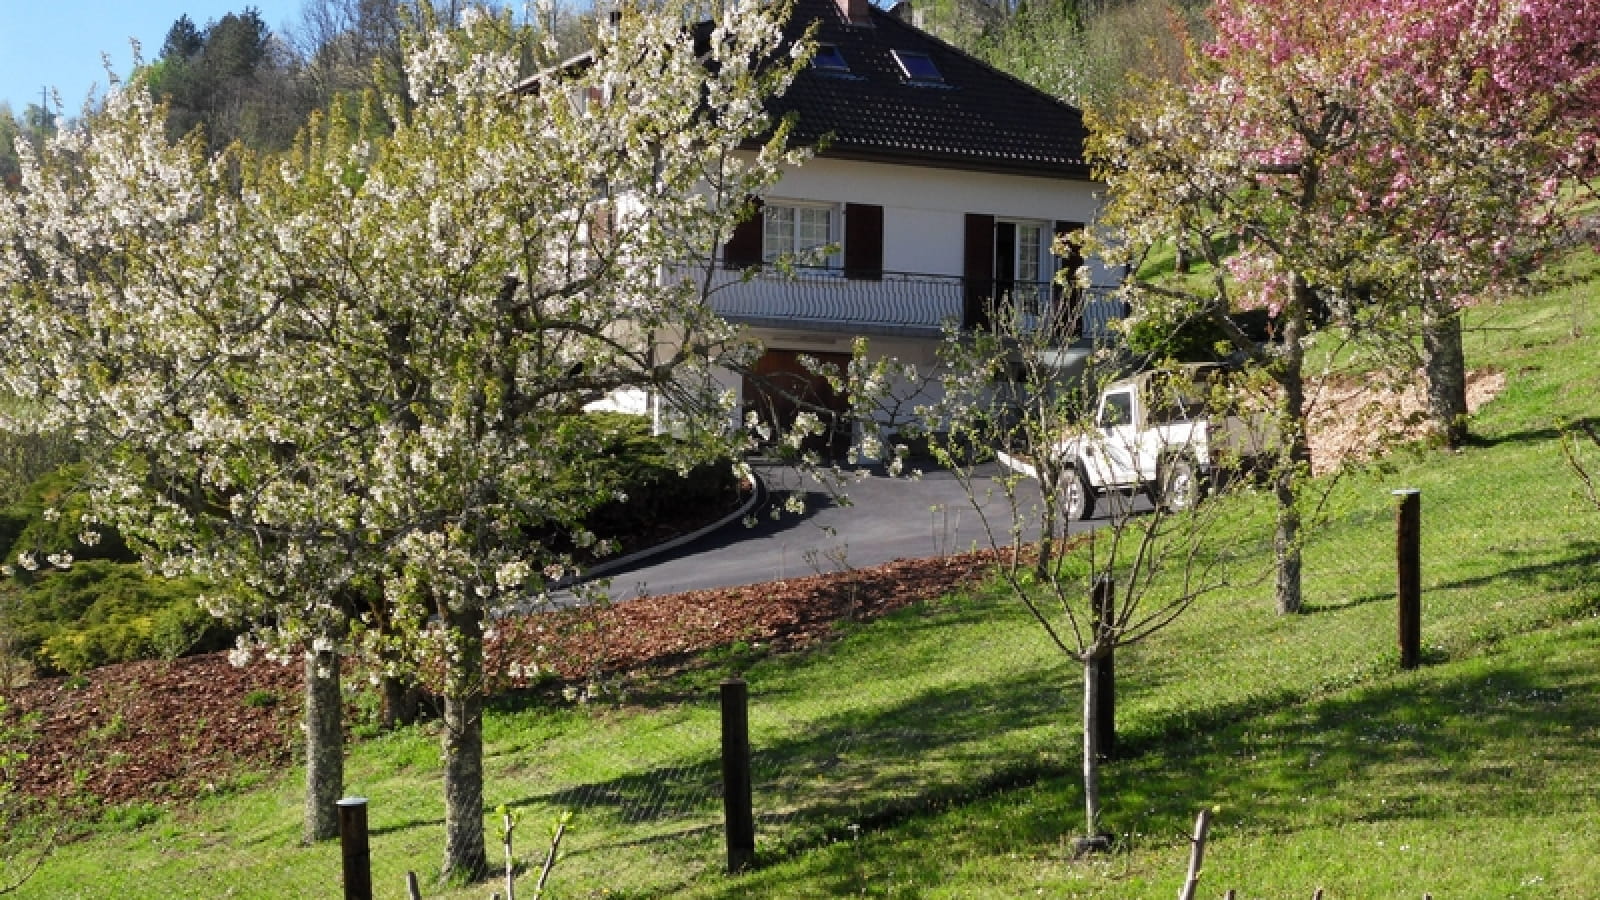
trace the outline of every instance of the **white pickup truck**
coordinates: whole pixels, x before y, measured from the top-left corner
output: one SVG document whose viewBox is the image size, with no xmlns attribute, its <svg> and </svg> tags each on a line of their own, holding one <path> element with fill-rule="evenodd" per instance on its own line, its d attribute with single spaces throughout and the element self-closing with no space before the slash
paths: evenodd
<svg viewBox="0 0 1600 900">
<path fill-rule="evenodd" d="M 1169 510 L 1182 510 L 1198 502 L 1224 471 L 1247 466 L 1268 447 L 1262 417 L 1215 411 L 1213 391 L 1222 370 L 1213 364 L 1194 364 L 1143 373 L 1108 384 L 1101 392 L 1092 426 L 1060 442 L 1056 448 L 1063 463 L 1065 513 L 1070 520 L 1092 518 L 1098 497 L 1114 492 L 1130 494 L 1142 491 Z"/>
</svg>

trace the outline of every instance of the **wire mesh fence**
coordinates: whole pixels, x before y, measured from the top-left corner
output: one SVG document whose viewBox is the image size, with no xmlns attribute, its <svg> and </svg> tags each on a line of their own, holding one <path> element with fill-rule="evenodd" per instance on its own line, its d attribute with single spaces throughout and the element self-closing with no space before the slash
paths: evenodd
<svg viewBox="0 0 1600 900">
<path fill-rule="evenodd" d="M 1076 663 L 1053 647 L 1010 598 L 965 596 L 906 610 L 884 625 L 844 625 L 835 639 L 802 658 L 772 657 L 734 667 L 747 679 L 757 860 L 766 865 L 964 799 L 1042 777 L 1071 774 L 1078 735 Z M 1139 742 L 1185 732 L 1280 695 L 1285 655 L 1314 659 L 1325 680 L 1306 690 L 1325 690 L 1396 666 L 1396 489 L 1421 489 L 1422 662 L 1595 605 L 1594 543 L 1573 511 L 1570 486 L 1552 481 L 1548 490 L 1504 489 L 1500 484 L 1374 470 L 1350 475 L 1319 503 L 1304 545 L 1306 616 L 1274 617 L 1269 574 L 1217 600 L 1235 608 L 1178 623 L 1183 646 L 1207 648 L 1175 664 L 1161 643 L 1128 651 L 1118 703 Z M 543 863 L 551 824 L 572 813 L 546 897 L 741 896 L 739 882 L 720 878 L 726 866 L 718 699 L 715 681 L 703 678 L 647 687 L 590 704 L 497 712 L 490 723 L 489 806 L 506 805 L 520 817 L 514 852 L 523 896 Z M 129 839 L 184 870 L 197 896 L 276 897 L 338 895 L 340 872 L 337 846 L 308 847 L 290 863 L 264 867 L 251 850 L 294 842 L 299 798 L 294 783 L 276 791 L 223 794 Z M 444 837 L 436 790 L 437 739 L 418 733 L 376 739 L 378 758 L 349 776 L 353 790 L 370 797 L 375 896 L 403 897 L 406 871 L 418 872 L 426 897 L 487 897 L 498 882 L 452 887 L 434 881 Z M 17 896 L 158 897 L 138 866 L 109 863 L 83 873 L 80 891 L 19 892 Z M 491 866 L 502 865 L 497 814 L 485 820 Z M 1258 552 L 1271 556 L 1270 510 L 1261 503 Z M 1256 672 L 1251 683 L 1232 683 L 1244 665 Z M 1571 517 L 1562 528 L 1522 524 Z"/>
</svg>

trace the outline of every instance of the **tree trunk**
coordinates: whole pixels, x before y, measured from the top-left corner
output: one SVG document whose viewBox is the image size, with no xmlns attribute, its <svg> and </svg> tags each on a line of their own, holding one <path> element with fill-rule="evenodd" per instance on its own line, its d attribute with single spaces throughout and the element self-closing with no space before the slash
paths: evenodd
<svg viewBox="0 0 1600 900">
<path fill-rule="evenodd" d="M 1057 502 L 1059 487 L 1062 481 L 1059 463 L 1044 460 L 1037 447 L 1029 447 L 1034 452 L 1036 469 L 1041 490 L 1041 512 L 1040 521 L 1042 525 L 1037 546 L 1037 556 L 1035 562 L 1035 577 L 1042 583 L 1049 583 L 1055 552 L 1055 536 L 1058 523 L 1065 534 L 1068 523 L 1060 522 L 1061 506 Z"/>
<path fill-rule="evenodd" d="M 1293 279 L 1290 299 L 1283 310 L 1282 355 L 1278 363 L 1277 379 L 1282 391 L 1277 417 L 1278 438 L 1282 443 L 1278 469 L 1274 477 L 1274 495 L 1278 506 L 1274 539 L 1276 609 L 1281 614 L 1297 614 L 1302 607 L 1300 515 L 1295 493 L 1296 482 L 1308 469 L 1310 458 L 1305 426 L 1303 374 L 1304 352 L 1302 343 L 1308 329 L 1307 312 L 1311 291 L 1302 278 Z"/>
<path fill-rule="evenodd" d="M 409 680 L 391 676 L 385 676 L 380 679 L 380 686 L 382 705 L 380 716 L 380 725 L 383 730 L 390 730 L 415 723 L 419 716 L 421 700 L 421 690 Z"/>
<path fill-rule="evenodd" d="M 1099 654 L 1091 651 L 1083 655 L 1083 781 L 1086 822 L 1085 841 L 1094 841 L 1100 833 L 1101 804 L 1099 778 L 1100 755 L 1099 712 L 1099 681 L 1098 674 Z"/>
<path fill-rule="evenodd" d="M 442 873 L 445 878 L 462 877 L 475 881 L 488 875 L 484 828 L 482 697 L 482 625 L 474 610 L 461 614 L 452 614 L 449 621 L 459 634 L 461 658 L 444 698 L 442 745 L 444 762 L 445 844 Z"/>
<path fill-rule="evenodd" d="M 1448 448 L 1457 449 L 1467 438 L 1467 418 L 1466 377 L 1460 313 L 1448 300 L 1441 299 L 1432 285 L 1425 287 L 1421 333 L 1429 420 Z"/>
<path fill-rule="evenodd" d="M 343 791 L 342 720 L 342 701 L 340 689 L 340 657 L 338 651 L 332 648 L 323 650 L 308 649 L 305 654 L 306 787 L 303 830 L 303 841 L 309 844 L 339 836 L 339 826 L 336 805 Z"/>
<path fill-rule="evenodd" d="M 1275 566 L 1275 599 L 1277 612 L 1282 615 L 1291 615 L 1300 612 L 1303 603 L 1302 580 L 1302 559 L 1300 547 L 1300 518 L 1298 510 L 1294 505 L 1294 492 L 1291 484 L 1292 476 L 1280 473 L 1275 489 L 1279 507 L 1274 540 Z"/>
</svg>

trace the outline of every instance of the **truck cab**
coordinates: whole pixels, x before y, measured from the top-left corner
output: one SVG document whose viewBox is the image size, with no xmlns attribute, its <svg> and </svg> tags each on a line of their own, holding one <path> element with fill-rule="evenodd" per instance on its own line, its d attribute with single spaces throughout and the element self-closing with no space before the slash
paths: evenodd
<svg viewBox="0 0 1600 900">
<path fill-rule="evenodd" d="M 1217 475 L 1221 455 L 1232 462 L 1251 455 L 1261 444 L 1258 429 L 1232 414 L 1221 414 L 1211 408 L 1212 392 L 1223 371 L 1212 364 L 1193 364 L 1141 373 L 1109 384 L 1100 393 L 1092 423 L 1057 445 L 1065 463 L 1067 513 L 1070 518 L 1090 518 L 1097 498 L 1113 491 L 1125 493 L 1144 492 L 1171 511 L 1197 504 Z"/>
</svg>

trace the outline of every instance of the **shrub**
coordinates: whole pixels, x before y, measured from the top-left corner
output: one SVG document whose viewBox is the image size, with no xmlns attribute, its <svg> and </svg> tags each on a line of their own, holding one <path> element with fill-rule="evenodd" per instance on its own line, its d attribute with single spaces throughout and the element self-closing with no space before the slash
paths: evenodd
<svg viewBox="0 0 1600 900">
<path fill-rule="evenodd" d="M 681 449 L 670 435 L 651 435 L 651 422 L 643 417 L 614 413 L 589 413 L 576 420 L 572 427 L 586 429 L 594 451 L 594 457 L 565 477 L 570 483 L 562 486 L 562 492 L 574 496 L 586 491 L 599 500 L 585 517 L 585 528 L 602 538 L 648 539 L 652 524 L 680 519 L 684 510 L 717 508 L 730 505 L 738 495 L 739 486 L 728 461 L 703 463 L 680 472 Z M 559 549 L 571 549 L 568 535 L 531 530 L 530 539 L 542 540 Z"/>
<path fill-rule="evenodd" d="M 15 562 L 18 553 L 33 552 L 41 561 L 49 554 L 67 552 L 79 560 L 107 560 L 133 563 L 137 558 L 114 528 L 97 527 L 99 541 L 90 547 L 78 538 L 86 530 L 82 520 L 87 507 L 87 497 L 80 488 L 83 472 L 82 465 L 70 465 L 59 468 L 38 478 L 31 483 L 18 501 L 0 511 L 0 550 L 8 562 Z M 47 509 L 55 510 L 56 515 L 51 518 L 44 517 Z"/>
<path fill-rule="evenodd" d="M 149 576 L 135 565 L 97 560 L 75 563 L 70 570 L 35 573 L 0 590 L 26 592 L 23 603 L 15 604 L 12 613 L 19 643 L 17 654 L 30 660 L 44 674 L 76 673 L 95 666 L 159 656 L 170 658 L 187 653 L 226 648 L 235 632 L 213 619 L 194 602 L 200 587 L 192 581 L 162 579 Z"/>
<path fill-rule="evenodd" d="M 242 702 L 247 708 L 269 708 L 275 706 L 279 699 L 277 694 L 273 691 L 265 689 L 254 689 L 246 693 Z"/>
</svg>

